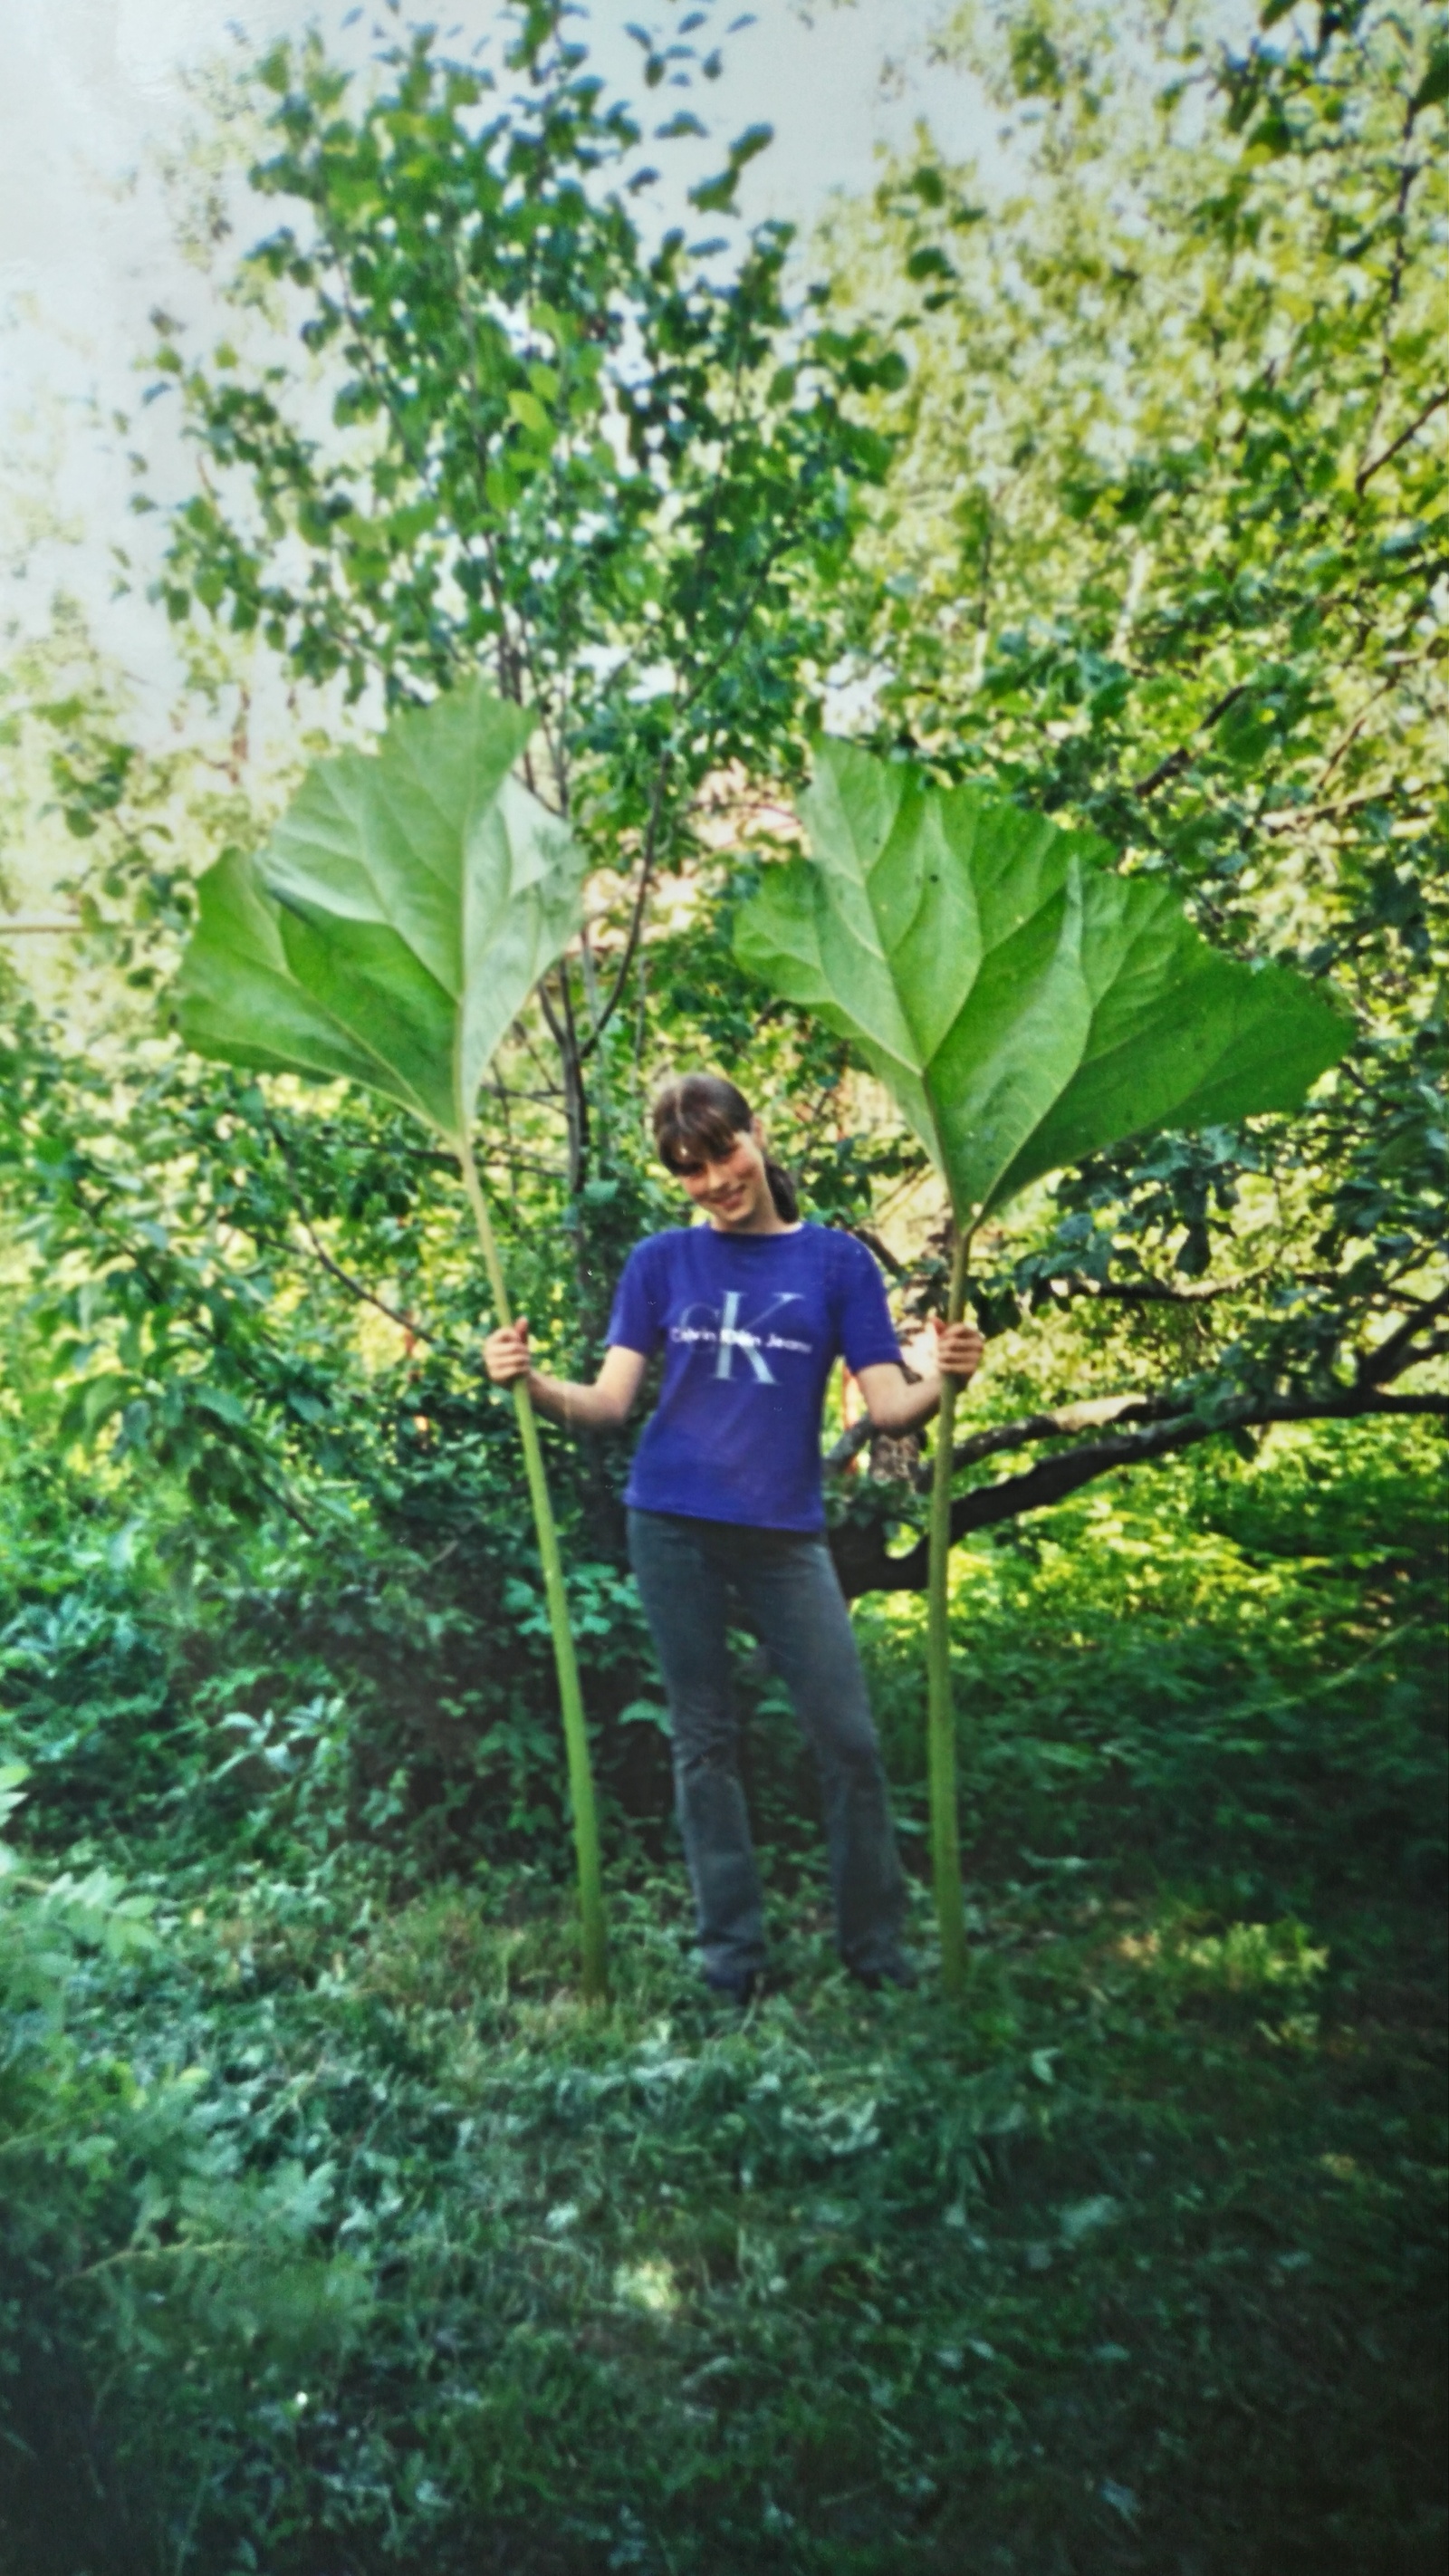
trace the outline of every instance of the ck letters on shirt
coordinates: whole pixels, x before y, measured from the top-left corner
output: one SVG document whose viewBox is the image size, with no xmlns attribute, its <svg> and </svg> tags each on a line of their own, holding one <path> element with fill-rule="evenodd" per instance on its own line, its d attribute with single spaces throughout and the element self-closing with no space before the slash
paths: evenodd
<svg viewBox="0 0 1449 2576">
<path fill-rule="evenodd" d="M 771 1298 L 762 1313 L 743 1321 L 740 1313 L 745 1293 L 737 1289 L 725 1290 L 719 1309 L 697 1311 L 692 1305 L 668 1331 L 670 1343 L 709 1346 L 717 1351 L 714 1372 L 716 1379 L 731 1379 L 735 1352 L 741 1352 L 759 1383 L 772 1384 L 778 1382 L 766 1356 L 770 1351 L 810 1353 L 811 1343 L 797 1336 L 793 1337 L 772 1328 L 782 1309 L 803 1303 L 798 1292 L 783 1292 Z"/>
</svg>

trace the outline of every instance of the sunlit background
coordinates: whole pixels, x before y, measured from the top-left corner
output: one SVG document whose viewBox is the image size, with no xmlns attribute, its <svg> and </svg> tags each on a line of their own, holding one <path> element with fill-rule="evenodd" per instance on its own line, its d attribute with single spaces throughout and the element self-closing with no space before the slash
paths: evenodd
<svg viewBox="0 0 1449 2576">
<path fill-rule="evenodd" d="M 38 631 L 58 584 L 84 602 L 98 645 L 127 672 L 152 727 L 163 721 L 176 676 L 163 621 L 144 600 L 145 541 L 126 509 L 149 315 L 160 306 L 183 322 L 194 348 L 220 328 L 219 306 L 200 247 L 188 257 L 176 229 L 214 144 L 201 140 L 242 64 L 270 41 L 317 26 L 360 68 L 408 22 L 385 9 L 312 9 L 294 0 L 249 0 L 229 11 L 200 0 L 55 0 L 55 6 L 10 8 L 0 19 L 0 446 L 0 630 Z M 881 151 L 903 146 L 923 120 L 948 158 L 999 155 L 999 123 L 962 67 L 932 58 L 931 29 L 948 13 L 939 0 L 760 0 L 754 12 L 741 8 L 715 81 L 694 80 L 688 104 L 710 129 L 709 141 L 671 147 L 652 203 L 662 224 L 684 210 L 684 193 L 739 130 L 767 122 L 775 143 L 749 166 L 739 197 L 744 218 L 777 217 L 809 228 L 834 193 L 867 189 Z M 603 0 L 578 15 L 601 71 L 622 88 L 638 76 L 634 0 Z M 500 53 L 500 14 L 492 0 L 471 0 L 439 20 L 450 50 L 486 65 Z M 148 456 L 166 457 L 167 427 L 153 417 L 142 431 Z M 137 570 L 117 599 L 116 543 L 125 543 Z M 659 92 L 660 121 L 680 103 Z"/>
</svg>

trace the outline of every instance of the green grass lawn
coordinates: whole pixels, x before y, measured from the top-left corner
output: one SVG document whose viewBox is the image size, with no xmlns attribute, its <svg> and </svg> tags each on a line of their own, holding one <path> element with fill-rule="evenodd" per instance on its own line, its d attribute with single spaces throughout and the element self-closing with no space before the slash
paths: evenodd
<svg viewBox="0 0 1449 2576">
<path fill-rule="evenodd" d="M 442 1886 L 410 1886 L 385 1849 L 349 1847 L 230 1870 L 186 1838 L 129 1854 L 129 1882 L 155 1897 L 159 1947 L 139 1951 L 95 1908 L 68 1948 L 64 2029 L 35 1964 L 0 2096 L 0 2152 L 15 2192 L 2 2281 L 12 2354 L 0 2545 L 7 2576 L 363 2576 L 375 2571 L 1001 2571 L 1003 2576 L 1387 2576 L 1442 2564 L 1442 1718 L 1435 1522 L 1419 1436 L 1276 1440 L 1255 1465 L 1190 1462 L 1080 1503 L 959 1564 L 956 1599 L 971 1838 L 972 1993 L 960 2011 L 934 1993 L 865 1998 L 832 1965 L 807 1782 L 768 1687 L 751 1723 L 753 1789 L 769 1862 L 780 1984 L 742 2020 L 700 1998 L 679 1867 L 650 1837 L 614 1867 L 614 2009 L 589 2015 L 573 1999 L 569 1907 L 547 1870 L 514 1862 Z M 860 1607 L 908 1850 L 922 1854 L 918 1603 Z M 917 1947 L 930 1963 L 930 1904 L 915 1890 Z"/>
</svg>

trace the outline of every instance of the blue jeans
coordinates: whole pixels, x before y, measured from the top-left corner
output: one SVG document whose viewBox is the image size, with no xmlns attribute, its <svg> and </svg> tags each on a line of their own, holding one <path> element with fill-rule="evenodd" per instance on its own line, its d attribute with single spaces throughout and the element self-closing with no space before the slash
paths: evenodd
<svg viewBox="0 0 1449 2576">
<path fill-rule="evenodd" d="M 727 1639 L 731 1591 L 788 1690 L 821 1776 L 838 1948 L 847 1965 L 866 1974 L 888 1968 L 899 1956 L 905 1888 L 889 1812 L 885 1777 L 856 1642 L 825 1538 L 631 1509 L 628 1516 L 630 1556 L 664 1679 L 670 1711 L 677 1810 L 695 1902 L 706 1976 L 714 1983 L 734 1982 L 759 1969 L 764 1957 L 761 1892 L 738 1765 L 738 1721 L 731 1694 Z"/>
</svg>

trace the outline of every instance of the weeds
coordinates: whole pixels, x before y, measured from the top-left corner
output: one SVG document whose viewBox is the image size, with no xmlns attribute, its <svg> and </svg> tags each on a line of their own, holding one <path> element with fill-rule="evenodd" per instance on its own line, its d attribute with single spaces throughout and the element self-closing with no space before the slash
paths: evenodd
<svg viewBox="0 0 1449 2576">
<path fill-rule="evenodd" d="M 971 1890 L 980 1967 L 964 2012 L 934 1993 L 863 1998 L 832 1962 L 817 1845 L 792 1817 L 797 1761 L 766 1691 L 752 1728 L 756 1803 L 767 1826 L 779 1988 L 740 2019 L 701 1996 L 678 1866 L 640 1845 L 616 1873 L 618 2000 L 604 2020 L 575 2000 L 569 1904 L 546 1868 L 504 1841 L 440 1883 L 420 1875 L 396 1829 L 343 1837 L 325 1827 L 340 1755 L 327 1692 L 286 1728 L 217 1730 L 218 1763 L 245 1756 L 251 1829 L 220 1866 L 214 1816 L 150 1805 L 121 1862 L 101 1829 L 2 1882 L 12 2036 L 3 2081 L 8 2458 L 0 2562 L 31 2575 L 371 2576 L 373 2569 L 878 2571 L 1418 2571 L 1440 2559 L 1435 2317 L 1441 2167 L 1431 1842 L 1436 1690 L 1424 1653 L 1431 1527 L 1391 1443 L 1342 1452 L 1335 1556 L 1298 1445 L 1225 1478 L 1185 1468 L 1041 1541 L 967 1560 L 956 1615 L 984 1788 Z M 915 1659 L 894 1649 L 911 1604 L 862 1614 L 894 1759 L 911 1743 Z M 930 1962 L 930 1900 L 917 1882 L 917 1946 Z"/>
</svg>

